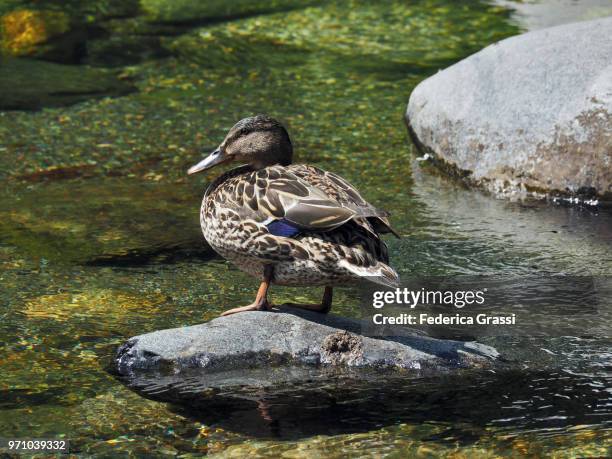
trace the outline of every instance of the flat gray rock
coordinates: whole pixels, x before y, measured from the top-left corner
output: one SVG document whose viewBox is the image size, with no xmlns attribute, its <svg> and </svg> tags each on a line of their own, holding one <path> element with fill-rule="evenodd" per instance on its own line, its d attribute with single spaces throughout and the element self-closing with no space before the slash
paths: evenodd
<svg viewBox="0 0 612 459">
<path fill-rule="evenodd" d="M 130 338 L 117 352 L 116 363 L 118 374 L 126 376 L 149 370 L 159 371 L 174 378 L 181 373 L 190 374 L 196 368 L 200 375 L 223 375 L 211 386 L 222 385 L 220 380 L 229 380 L 234 385 L 248 384 L 263 385 L 277 368 L 291 380 L 291 372 L 282 369 L 294 368 L 298 379 L 313 368 L 438 370 L 489 366 L 493 364 L 499 354 L 492 348 L 478 343 L 435 339 L 406 332 L 405 336 L 382 339 L 360 336 L 360 321 L 329 315 L 324 315 L 307 311 L 283 309 L 279 312 L 249 312 L 218 318 L 200 325 L 158 331 Z M 279 374 L 272 377 L 272 382 L 278 382 Z"/>
<path fill-rule="evenodd" d="M 541 197 L 551 193 L 589 198 L 597 196 L 609 198 L 612 194 L 612 23 L 612 17 L 602 19 L 566 25 L 535 31 L 507 39 L 490 46 L 429 78 L 418 85 L 411 94 L 406 113 L 407 125 L 415 143 L 422 153 L 428 153 L 438 165 L 500 195 L 532 195 Z"/>
</svg>

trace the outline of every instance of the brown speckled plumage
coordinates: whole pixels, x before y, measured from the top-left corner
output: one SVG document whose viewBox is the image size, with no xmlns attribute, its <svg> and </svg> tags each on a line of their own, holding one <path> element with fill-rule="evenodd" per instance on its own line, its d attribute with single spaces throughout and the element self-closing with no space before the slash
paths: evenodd
<svg viewBox="0 0 612 459">
<path fill-rule="evenodd" d="M 265 264 L 274 264 L 274 283 L 285 285 L 332 285 L 350 282 L 359 277 L 370 276 L 384 283 L 392 283 L 396 273 L 386 265 L 388 261 L 387 247 L 376 232 L 371 221 L 384 219 L 386 215 L 366 202 L 352 186 L 339 176 L 308 165 L 295 164 L 287 166 L 274 165 L 255 171 L 249 166 L 238 167 L 227 172 L 215 180 L 206 191 L 201 208 L 201 224 L 204 236 L 210 245 L 222 256 L 253 276 L 260 277 Z M 265 224 L 274 218 L 285 218 L 288 213 L 284 203 L 311 198 L 311 202 L 320 203 L 322 196 L 328 200 L 325 204 L 339 207 L 340 211 L 325 213 L 328 220 L 317 227 L 317 221 L 304 219 L 299 223 L 307 223 L 296 236 L 289 238 L 270 234 Z"/>
</svg>

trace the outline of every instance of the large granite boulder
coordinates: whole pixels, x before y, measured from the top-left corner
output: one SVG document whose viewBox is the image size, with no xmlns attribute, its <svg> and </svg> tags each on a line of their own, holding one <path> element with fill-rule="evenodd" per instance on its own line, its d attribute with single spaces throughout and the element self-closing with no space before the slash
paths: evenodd
<svg viewBox="0 0 612 459">
<path fill-rule="evenodd" d="M 402 369 L 427 371 L 489 366 L 494 363 L 497 353 L 493 348 L 476 343 L 436 339 L 408 332 L 403 336 L 383 339 L 360 336 L 360 321 L 293 309 L 283 309 L 279 312 L 249 312 L 218 318 L 200 325 L 158 331 L 130 338 L 117 352 L 116 364 L 119 374 L 127 376 L 144 371 L 159 370 L 172 376 L 197 369 L 207 374 L 212 382 L 215 374 L 218 382 L 228 377 L 238 385 L 255 380 L 260 384 L 268 378 L 270 384 L 278 383 L 278 376 L 271 377 L 273 368 L 317 368 L 370 368 L 391 370 Z M 284 377 L 291 377 L 291 372 L 284 371 Z"/>
<path fill-rule="evenodd" d="M 499 195 L 528 195 L 541 196 L 554 194 L 590 197 L 612 196 L 612 49 L 612 17 L 535 31 L 507 39 L 492 45 L 420 83 L 411 94 L 406 114 L 408 129 L 417 147 L 445 170 L 458 175 Z"/>
</svg>

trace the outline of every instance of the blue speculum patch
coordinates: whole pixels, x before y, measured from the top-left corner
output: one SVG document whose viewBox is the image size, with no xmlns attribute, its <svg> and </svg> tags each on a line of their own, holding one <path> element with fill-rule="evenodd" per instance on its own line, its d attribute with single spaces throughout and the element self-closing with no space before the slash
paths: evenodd
<svg viewBox="0 0 612 459">
<path fill-rule="evenodd" d="M 268 231 L 275 236 L 290 237 L 294 236 L 299 233 L 299 228 L 292 223 L 284 219 L 273 221 L 267 225 Z"/>
</svg>

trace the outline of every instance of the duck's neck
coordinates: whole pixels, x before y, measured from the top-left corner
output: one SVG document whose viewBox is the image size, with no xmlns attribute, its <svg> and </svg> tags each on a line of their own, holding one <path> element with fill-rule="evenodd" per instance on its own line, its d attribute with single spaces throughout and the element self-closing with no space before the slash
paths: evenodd
<svg viewBox="0 0 612 459">
<path fill-rule="evenodd" d="M 287 140 L 273 145 L 268 145 L 267 148 L 261 150 L 253 153 L 250 157 L 249 163 L 253 169 L 257 170 L 274 165 L 288 166 L 292 163 L 293 155 L 293 149 L 291 144 L 287 137 Z"/>
</svg>

